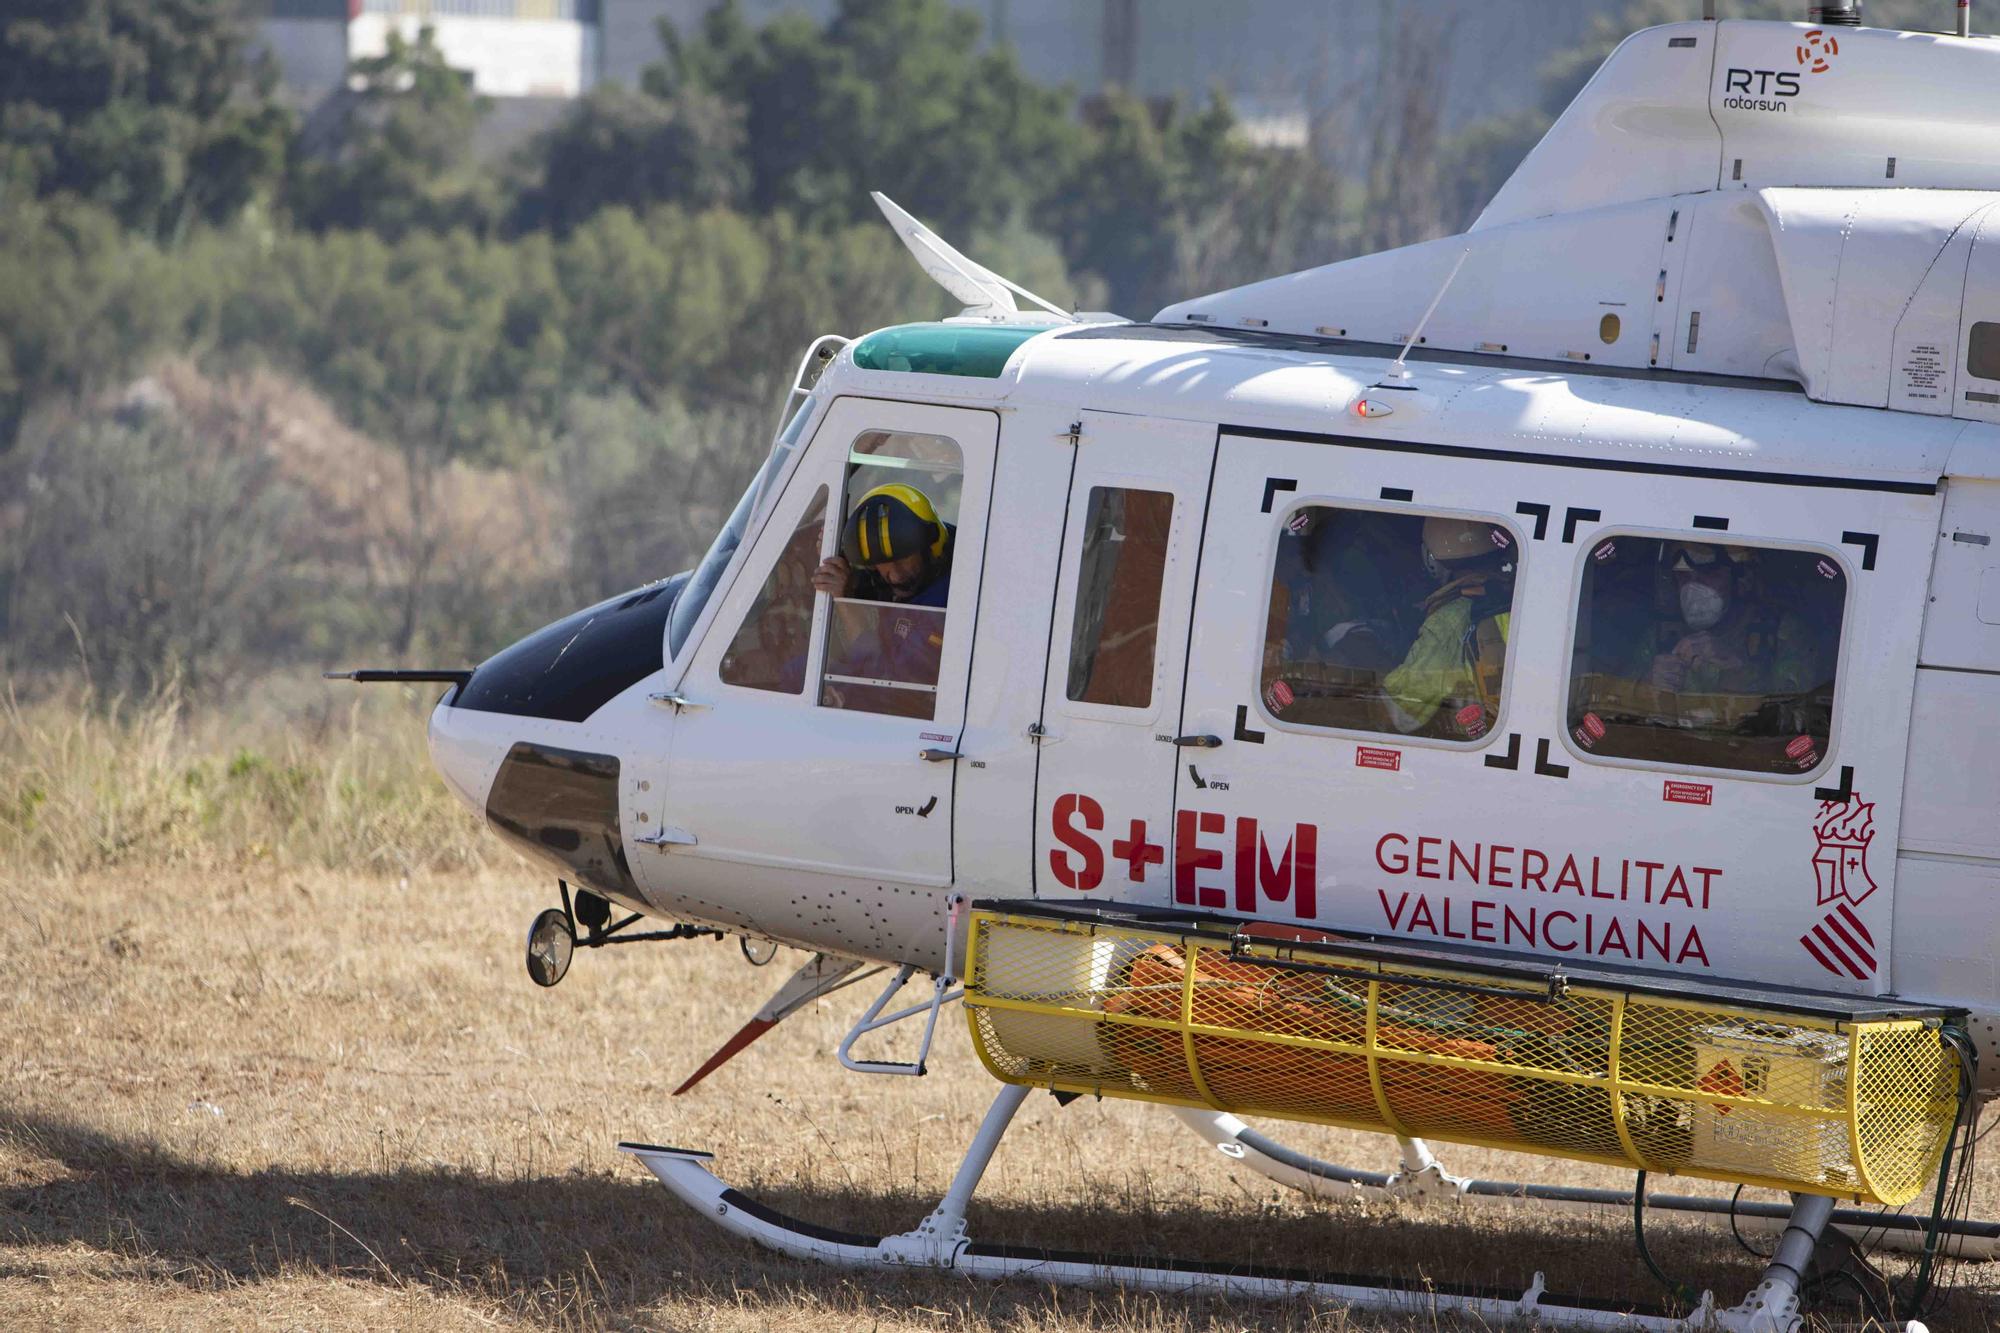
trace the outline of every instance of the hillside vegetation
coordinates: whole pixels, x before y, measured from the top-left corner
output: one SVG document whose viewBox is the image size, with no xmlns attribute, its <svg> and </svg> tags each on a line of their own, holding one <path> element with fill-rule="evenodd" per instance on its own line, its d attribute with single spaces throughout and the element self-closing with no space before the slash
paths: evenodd
<svg viewBox="0 0 2000 1333">
<path fill-rule="evenodd" d="M 87 674 L 100 701 L 173 683 L 199 706 L 271 674 L 362 661 L 423 665 L 473 662 L 563 611 L 690 564 L 767 445 L 791 367 L 810 338 L 950 312 L 872 211 L 867 191 L 880 188 L 989 265 L 1058 300 L 1143 318 L 1171 300 L 1464 226 L 1614 41 L 1640 23 L 1693 16 L 1694 0 L 1640 0 L 1609 13 L 1579 48 L 1550 54 L 1542 103 L 1444 138 L 1433 101 L 1441 71 L 1419 15 L 1383 26 L 1368 95 L 1316 122 L 1303 149 L 1249 143 L 1225 99 L 1147 103 L 1116 91 L 1087 101 L 1027 79 L 1008 50 L 982 47 L 978 14 L 937 0 L 842 0 L 825 27 L 796 14 L 757 26 L 726 2 L 670 41 L 639 87 L 600 87 L 507 162 L 482 163 L 472 145 L 488 108 L 425 36 L 353 66 L 349 91 L 307 127 L 274 96 L 273 73 L 250 56 L 248 0 L 18 0 L 0 19 L 0 672 L 21 693 L 71 690 Z M 1924 0 L 1876 0 L 1880 22 L 1944 21 Z M 1743 0 L 1732 14 L 1791 14 L 1781 0 Z"/>
</svg>

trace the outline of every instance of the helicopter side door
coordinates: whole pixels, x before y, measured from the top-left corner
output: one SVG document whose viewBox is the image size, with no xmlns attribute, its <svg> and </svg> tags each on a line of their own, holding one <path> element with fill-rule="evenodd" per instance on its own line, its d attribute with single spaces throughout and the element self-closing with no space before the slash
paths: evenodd
<svg viewBox="0 0 2000 1333">
<path fill-rule="evenodd" d="M 953 776 L 964 713 L 997 432 L 994 412 L 844 397 L 831 405 L 696 651 L 679 691 L 682 700 L 656 833 L 640 837 L 642 870 L 654 900 L 667 910 L 850 953 L 895 953 L 897 941 L 939 932 L 929 924 L 952 877 Z M 810 586 L 814 569 L 837 550 L 844 518 L 863 494 L 882 483 L 922 490 L 950 530 L 949 595 L 943 607 L 825 596 Z"/>
<path fill-rule="evenodd" d="M 1090 893 L 1113 899 L 1163 904 L 1169 900 L 1173 850 L 1173 795 L 1177 765 L 1202 759 L 1205 751 L 1176 744 L 1185 674 L 1188 617 L 1217 432 L 1212 424 L 1087 411 L 1082 413 L 1051 630 L 1037 769 L 1034 880 L 1037 897 Z"/>
<path fill-rule="evenodd" d="M 1890 939 L 1898 908 L 1895 872 L 1915 654 L 1940 499 L 1927 483 L 1600 463 L 1435 446 L 1405 452 L 1373 441 L 1223 428 L 1197 593 L 1185 727 L 1222 735 L 1206 790 L 1182 781 L 1176 898 L 1183 905 L 1337 929 L 1486 946 L 1562 959 L 1874 994 L 1920 979 L 1892 977 Z"/>
</svg>

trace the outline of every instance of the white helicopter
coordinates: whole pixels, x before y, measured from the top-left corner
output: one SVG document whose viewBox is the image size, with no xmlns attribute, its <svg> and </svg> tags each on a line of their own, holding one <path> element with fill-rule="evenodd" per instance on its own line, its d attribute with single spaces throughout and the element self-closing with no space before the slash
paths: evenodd
<svg viewBox="0 0 2000 1333">
<path fill-rule="evenodd" d="M 1171 305 L 1146 324 L 1066 313 L 974 263 L 877 195 L 910 250 L 967 308 L 958 318 L 812 345 L 770 454 L 698 568 L 562 619 L 467 672 L 345 672 L 349 678 L 448 680 L 429 727 L 433 760 L 454 792 L 561 878 L 562 898 L 530 931 L 529 971 L 554 985 L 577 947 L 721 931 L 815 955 L 687 1086 L 806 1002 L 876 969 L 897 969 L 839 1051 L 850 1070 L 920 1074 L 941 1008 L 962 998 L 999 1094 L 939 1210 L 901 1237 L 851 1237 L 787 1219 L 724 1186 L 699 1152 L 627 1144 L 682 1200 L 758 1244 L 834 1263 L 1259 1296 L 1311 1295 L 1373 1310 L 1449 1311 L 1570 1328 L 1791 1330 L 1814 1247 L 1862 1226 L 1923 1253 L 1992 1254 L 2000 1224 L 1837 1209 L 1943 1193 L 1984 1099 L 2000 1086 L 2000 553 L 2000 45 L 1957 37 L 1859 28 L 1857 6 L 1818 5 L 1812 24 L 1704 20 L 1644 30 L 1622 44 L 1466 233 Z M 1459 1292 L 982 1245 L 965 1234 L 966 1200 L 1030 1088 L 1160 1101 L 1241 1164 L 1317 1196 L 1535 1198 L 1553 1207 L 1660 1207 L 1745 1217 L 1783 1234 L 1763 1281 L 1736 1307 L 1643 1315 L 1526 1293 Z M 1792 1190 L 1792 1206 L 1732 1209 L 1728 1201 L 1460 1180 L 1429 1151 L 1444 1139 Z M 1249 1128 L 1242 1113 L 1373 1128 L 1400 1140 L 1401 1169 L 1381 1174 L 1308 1159 Z M 914 1061 L 856 1059 L 858 1037 L 904 1019 L 923 1024 Z M 885 1013 L 919 973 L 929 996 Z"/>
</svg>

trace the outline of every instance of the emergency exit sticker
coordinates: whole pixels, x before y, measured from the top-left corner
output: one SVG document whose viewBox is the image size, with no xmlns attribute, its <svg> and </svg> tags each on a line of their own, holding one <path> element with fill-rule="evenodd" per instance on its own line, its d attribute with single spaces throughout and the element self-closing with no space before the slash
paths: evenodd
<svg viewBox="0 0 2000 1333">
<path fill-rule="evenodd" d="M 1664 784 L 1663 801 L 1708 806 L 1712 804 L 1713 788 L 1711 784 L 1666 780 Z"/>
<path fill-rule="evenodd" d="M 1357 746 L 1355 761 L 1356 767 L 1393 771 L 1399 771 L 1401 755 L 1399 750 L 1366 746 Z"/>
</svg>

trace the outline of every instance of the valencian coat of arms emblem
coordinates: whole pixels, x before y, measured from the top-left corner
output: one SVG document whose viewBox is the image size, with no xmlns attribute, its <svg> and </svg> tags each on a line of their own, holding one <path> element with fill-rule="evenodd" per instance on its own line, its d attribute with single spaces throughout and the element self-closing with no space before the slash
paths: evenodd
<svg viewBox="0 0 2000 1333">
<path fill-rule="evenodd" d="M 1814 825 L 1818 844 L 1812 860 L 1816 879 L 1818 904 L 1826 910 L 1818 924 L 1799 939 L 1802 946 L 1830 973 L 1864 981 L 1874 975 L 1878 966 L 1874 938 L 1855 909 L 1879 888 L 1868 870 L 1867 851 L 1874 836 L 1873 803 L 1861 801 L 1857 792 L 1848 802 L 1822 802 Z"/>
</svg>

